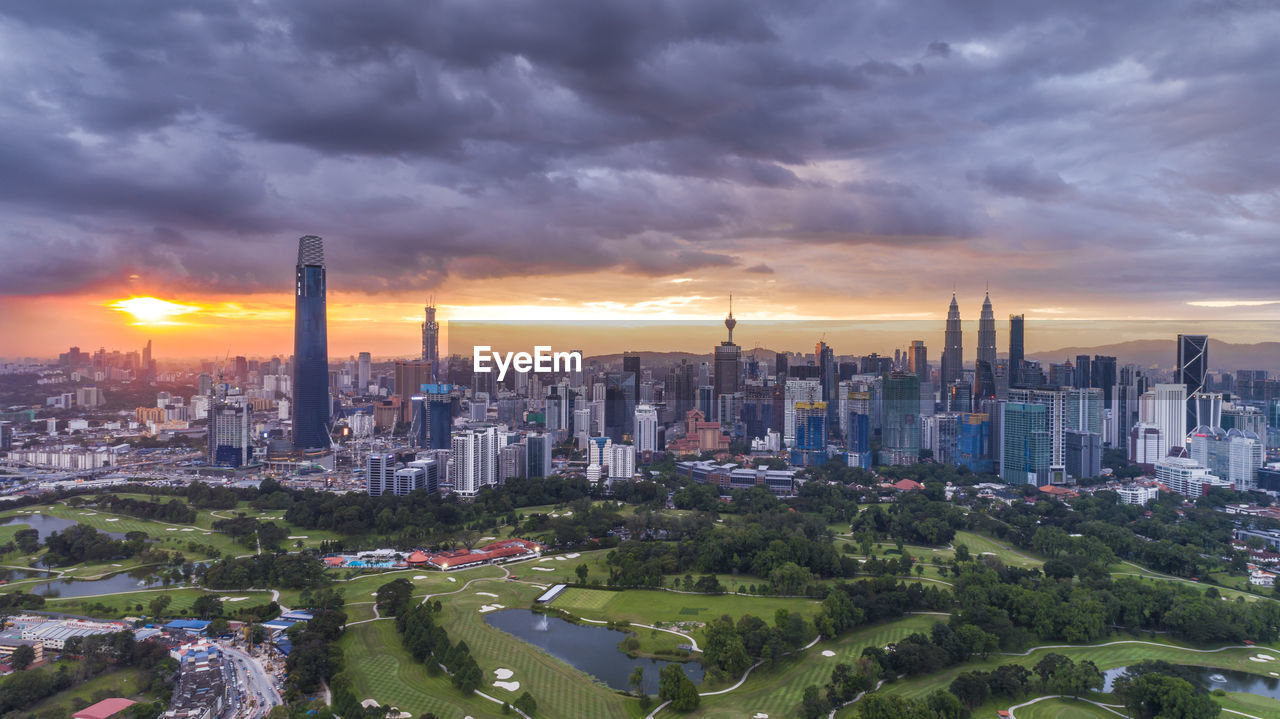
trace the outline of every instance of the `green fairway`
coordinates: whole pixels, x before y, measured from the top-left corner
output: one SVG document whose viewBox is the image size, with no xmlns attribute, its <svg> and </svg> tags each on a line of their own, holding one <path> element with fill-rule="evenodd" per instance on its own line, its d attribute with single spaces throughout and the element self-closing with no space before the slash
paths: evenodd
<svg viewBox="0 0 1280 719">
<path fill-rule="evenodd" d="M 1119 715 L 1105 709 L 1084 701 L 1068 699 L 1045 699 L 1029 706 L 1016 710 L 1016 719 L 1114 719 Z M 1112 703 L 1113 699 L 1105 703 Z M 1127 716 L 1122 713 L 1118 716 Z"/>
<path fill-rule="evenodd" d="M 1009 547 L 1006 543 L 976 533 L 964 531 L 958 531 L 953 541 L 953 547 L 964 543 L 972 556 L 990 554 L 995 556 L 1007 565 L 1025 568 L 1040 568 L 1043 564 L 1043 560 Z"/>
<path fill-rule="evenodd" d="M 746 614 L 751 614 L 771 623 L 778 608 L 800 613 L 811 619 L 819 609 L 819 601 L 803 599 L 731 595 L 698 595 L 656 590 L 642 590 L 610 591 L 569 588 L 562 597 L 555 600 L 551 605 L 588 619 L 609 620 L 622 620 L 634 623 L 661 624 L 691 622 L 702 624 L 726 614 L 736 619 Z M 566 595 L 568 604 L 561 603 Z"/>
<path fill-rule="evenodd" d="M 833 642 L 823 641 L 796 656 L 783 659 L 773 668 L 761 667 L 753 671 L 742 687 L 728 693 L 702 697 L 701 709 L 689 716 L 735 719 L 761 713 L 774 717 L 797 717 L 805 687 L 812 685 L 821 687 L 827 683 L 836 664 L 853 662 L 867 646 L 882 646 L 899 641 L 914 632 L 927 632 L 930 626 L 945 617 L 913 615 L 897 620 L 855 630 Z M 831 651 L 834 656 L 823 656 L 824 651 Z M 661 716 L 677 716 L 665 711 Z"/>
<path fill-rule="evenodd" d="M 1224 709 L 1259 717 L 1273 716 L 1277 711 L 1277 699 L 1252 694 L 1231 692 L 1221 696 L 1213 696 L 1214 701 L 1221 705 Z M 1225 717 L 1231 717 L 1225 710 L 1221 716 Z"/>
<path fill-rule="evenodd" d="M 615 598 L 621 593 L 618 592 L 570 587 L 552 602 L 556 608 L 572 611 L 581 610 L 602 610 Z"/>
<path fill-rule="evenodd" d="M 481 690 L 502 700 L 514 700 L 522 691 L 530 691 L 538 702 L 541 717 L 622 717 L 639 715 L 638 704 L 595 682 L 590 677 L 526 643 L 489 626 L 478 609 L 484 604 L 500 604 L 508 608 L 527 607 L 541 591 L 536 587 L 497 579 L 485 579 L 462 591 L 460 582 L 451 594 L 438 596 L 443 606 L 442 622 L 453 641 L 465 640 L 488 679 Z M 500 706 L 477 697 L 465 697 L 451 687 L 446 676 L 431 676 L 422 665 L 414 663 L 402 649 L 392 621 L 380 620 L 349 627 L 342 641 L 347 659 L 347 671 L 360 699 L 372 698 L 417 714 L 432 711 L 443 717 L 469 715 L 477 718 L 502 716 Z M 521 690 L 511 691 L 492 685 L 498 668 L 510 669 Z"/>
</svg>

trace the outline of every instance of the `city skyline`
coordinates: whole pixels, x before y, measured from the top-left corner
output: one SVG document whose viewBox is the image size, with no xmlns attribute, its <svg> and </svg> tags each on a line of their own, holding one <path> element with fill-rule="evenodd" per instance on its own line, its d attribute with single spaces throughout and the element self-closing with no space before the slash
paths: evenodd
<svg viewBox="0 0 1280 719">
<path fill-rule="evenodd" d="M 133 23 L 33 6 L 0 11 L 0 35 L 14 51 L 0 72 L 10 89 L 0 127 L 24 141 L 4 165 L 0 323 L 6 356 L 49 355 L 76 341 L 89 347 L 163 334 L 171 356 L 212 355 L 207 335 L 244 327 L 240 352 L 275 353 L 290 310 L 286 265 L 292 239 L 313 232 L 328 241 L 334 347 L 349 342 L 344 325 L 359 326 L 373 352 L 409 354 L 424 296 L 438 296 L 441 319 L 621 319 L 658 316 L 719 320 L 729 289 L 740 299 L 739 319 L 942 319 L 941 294 L 956 287 L 968 317 L 987 284 L 997 291 L 997 317 L 1184 320 L 1277 318 L 1276 175 L 1254 150 L 1274 138 L 1278 13 L 1259 8 L 1135 6 L 1104 12 L 1084 6 L 1027 7 L 1015 2 L 978 15 L 956 7 L 672 7 L 644 18 L 623 2 L 537 10 L 516 6 L 481 23 L 465 5 L 436 6 L 424 25 L 413 6 L 327 9 L 324 20 L 269 3 L 244 8 L 170 8 Z M 443 42 L 431 27 L 455 29 L 466 41 Z M 259 82 L 236 84 L 248 63 Z"/>
</svg>

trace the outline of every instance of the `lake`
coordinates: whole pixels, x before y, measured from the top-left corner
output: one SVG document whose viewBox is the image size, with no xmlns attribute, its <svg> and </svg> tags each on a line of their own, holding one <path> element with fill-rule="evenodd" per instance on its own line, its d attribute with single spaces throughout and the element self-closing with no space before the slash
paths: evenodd
<svg viewBox="0 0 1280 719">
<path fill-rule="evenodd" d="M 657 693 L 659 671 L 668 664 L 677 663 L 694 683 L 701 683 L 704 673 L 702 665 L 697 662 L 675 662 L 645 658 L 631 658 L 617 648 L 628 633 L 601 626 L 575 624 L 556 617 L 549 617 L 522 608 L 486 613 L 485 618 L 490 625 L 538 647 L 555 657 L 597 678 L 612 688 L 623 691 L 630 691 L 629 677 L 634 667 L 642 666 L 645 674 L 645 691 L 651 695 Z"/>
<path fill-rule="evenodd" d="M 93 580 L 60 579 L 27 586 L 24 591 L 49 597 L 69 598 L 113 594 L 156 588 L 165 588 L 163 582 L 154 576 L 152 568 L 141 568 Z M 169 584 L 173 589 L 181 585 Z"/>
<path fill-rule="evenodd" d="M 1186 667 L 1195 671 L 1203 686 L 1210 691 L 1221 689 L 1227 692 L 1246 693 L 1280 700 L 1280 678 L 1267 676 L 1239 671 L 1197 666 Z M 1104 683 L 1103 692 L 1111 692 L 1116 679 L 1126 671 L 1127 666 L 1103 671 Z M 1280 672 L 1280 660 L 1273 662 L 1259 663 L 1260 668 L 1275 665 L 1274 669 L 1265 670 Z M 1276 652 L 1264 651 L 1259 653 L 1276 656 Z"/>
<path fill-rule="evenodd" d="M 39 538 L 42 542 L 50 533 L 63 531 L 79 523 L 73 520 L 38 513 L 34 514 L 21 514 L 0 518 L 0 525 L 11 524 L 25 524 L 38 532 Z M 105 531 L 104 533 L 119 541 L 125 538 L 125 533 Z"/>
</svg>

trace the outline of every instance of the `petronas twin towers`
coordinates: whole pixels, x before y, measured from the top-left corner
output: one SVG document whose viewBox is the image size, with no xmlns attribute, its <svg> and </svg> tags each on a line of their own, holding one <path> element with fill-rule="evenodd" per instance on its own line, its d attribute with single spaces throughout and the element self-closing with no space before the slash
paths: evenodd
<svg viewBox="0 0 1280 719">
<path fill-rule="evenodd" d="M 996 360 L 995 322 L 989 292 L 984 298 L 979 322 L 977 355 L 975 365 L 974 395 L 980 398 L 995 395 L 994 378 L 994 368 Z M 953 293 L 947 316 L 940 376 L 943 388 L 963 379 L 963 348 L 961 319 L 956 295 Z"/>
</svg>

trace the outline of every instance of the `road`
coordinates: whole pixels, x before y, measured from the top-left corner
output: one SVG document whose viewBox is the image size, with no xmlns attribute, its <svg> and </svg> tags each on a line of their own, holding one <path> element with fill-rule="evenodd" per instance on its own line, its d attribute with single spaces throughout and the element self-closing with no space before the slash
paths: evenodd
<svg viewBox="0 0 1280 719">
<path fill-rule="evenodd" d="M 271 677 L 264 669 L 259 661 L 240 649 L 230 647 L 224 644 L 222 648 L 232 665 L 238 687 L 244 687 L 240 692 L 242 703 L 240 710 L 235 716 L 239 719 L 256 719 L 266 716 L 272 708 L 284 703 Z"/>
</svg>

